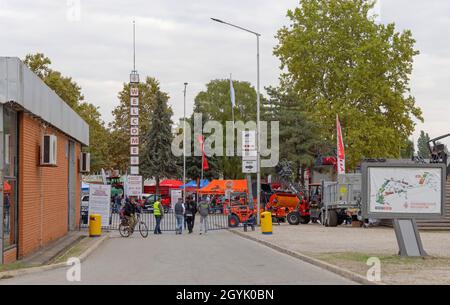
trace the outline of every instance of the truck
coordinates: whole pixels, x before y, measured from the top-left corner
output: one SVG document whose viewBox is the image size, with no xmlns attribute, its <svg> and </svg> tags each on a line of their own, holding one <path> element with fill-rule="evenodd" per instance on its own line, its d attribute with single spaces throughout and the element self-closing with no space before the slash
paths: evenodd
<svg viewBox="0 0 450 305">
<path fill-rule="evenodd" d="M 360 214 L 362 197 L 361 196 L 362 178 L 361 174 L 352 174 L 338 175 L 338 182 L 323 181 L 321 186 L 322 196 L 321 202 L 319 203 L 320 215 L 320 221 L 322 225 L 329 227 L 335 227 L 342 224 L 346 219 L 350 218 L 360 220 L 362 219 Z"/>
</svg>

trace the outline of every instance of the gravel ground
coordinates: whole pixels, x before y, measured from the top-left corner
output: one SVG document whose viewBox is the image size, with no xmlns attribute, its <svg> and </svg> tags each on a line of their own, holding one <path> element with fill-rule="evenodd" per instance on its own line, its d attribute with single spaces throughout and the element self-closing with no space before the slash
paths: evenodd
<svg viewBox="0 0 450 305">
<path fill-rule="evenodd" d="M 409 259 L 404 259 L 397 256 L 398 248 L 394 230 L 390 228 L 354 228 L 347 226 L 342 226 L 334 228 L 329 228 L 314 224 L 295 226 L 291 226 L 287 224 L 273 225 L 273 235 L 262 235 L 259 231 L 246 233 L 259 239 L 274 243 L 280 247 L 315 257 L 328 262 L 351 270 L 360 274 L 365 275 L 368 269 L 366 262 L 367 258 L 373 256 L 380 257 L 382 265 L 382 281 L 386 283 L 399 284 L 450 284 L 450 232 L 438 232 L 422 231 L 421 236 L 425 250 L 431 256 L 426 259 L 419 258 Z"/>
</svg>

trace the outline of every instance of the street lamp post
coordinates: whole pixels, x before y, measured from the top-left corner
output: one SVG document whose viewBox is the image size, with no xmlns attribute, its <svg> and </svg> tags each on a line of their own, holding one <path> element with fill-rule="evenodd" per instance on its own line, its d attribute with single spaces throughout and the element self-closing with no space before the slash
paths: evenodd
<svg viewBox="0 0 450 305">
<path fill-rule="evenodd" d="M 188 82 L 184 83 L 184 107 L 183 126 L 183 139 L 184 137 L 183 144 L 183 187 L 184 185 L 183 194 L 183 203 L 186 204 L 186 189 L 185 184 L 186 186 L 186 94 L 187 88 Z"/>
<path fill-rule="evenodd" d="M 260 38 L 261 34 L 239 26 L 220 20 L 215 18 L 211 18 L 213 21 L 227 25 L 247 32 L 252 34 L 256 36 L 257 42 L 257 222 L 260 226 L 260 209 L 261 177 L 261 173 L 260 150 Z"/>
</svg>

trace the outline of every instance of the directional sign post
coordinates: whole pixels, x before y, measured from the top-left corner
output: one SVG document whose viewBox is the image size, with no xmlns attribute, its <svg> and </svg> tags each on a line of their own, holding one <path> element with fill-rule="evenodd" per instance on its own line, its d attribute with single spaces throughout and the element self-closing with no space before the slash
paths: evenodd
<svg viewBox="0 0 450 305">
<path fill-rule="evenodd" d="M 245 174 L 252 174 L 258 172 L 257 155 L 256 146 L 256 131 L 243 131 L 242 134 L 242 172 Z"/>
</svg>

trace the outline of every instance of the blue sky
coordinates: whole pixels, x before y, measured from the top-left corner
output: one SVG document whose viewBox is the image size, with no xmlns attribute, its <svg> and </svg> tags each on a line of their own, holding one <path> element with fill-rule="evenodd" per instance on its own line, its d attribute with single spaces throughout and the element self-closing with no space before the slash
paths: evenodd
<svg viewBox="0 0 450 305">
<path fill-rule="evenodd" d="M 261 32 L 262 86 L 276 85 L 279 74 L 279 61 L 271 54 L 276 42 L 274 36 L 279 28 L 287 23 L 286 11 L 297 6 L 298 0 L 194 0 L 190 1 L 172 0 L 121 1 L 115 0 L 70 0 L 66 1 L 48 0 L 0 0 L 0 27 L 1 55 L 22 57 L 29 52 L 43 52 L 52 59 L 54 68 L 74 78 L 81 86 L 86 99 L 99 107 L 106 121 L 112 120 L 111 111 L 117 103 L 117 95 L 132 68 L 132 20 L 137 19 L 137 68 L 142 77 L 147 75 L 156 77 L 160 80 L 162 89 L 169 92 L 176 119 L 182 115 L 183 83 L 188 81 L 188 112 L 192 109 L 193 99 L 209 80 L 217 78 L 227 78 L 231 72 L 234 79 L 256 82 L 255 38 L 248 34 L 211 22 L 210 17 L 220 18 Z M 416 59 L 412 81 L 412 92 L 424 113 L 425 123 L 417 126 L 416 136 L 422 128 L 434 136 L 450 132 L 449 114 L 450 108 L 450 0 L 382 0 L 377 8 L 381 22 L 395 22 L 399 30 L 411 28 L 421 54 Z M 76 6 L 80 2 L 80 11 Z"/>
</svg>

